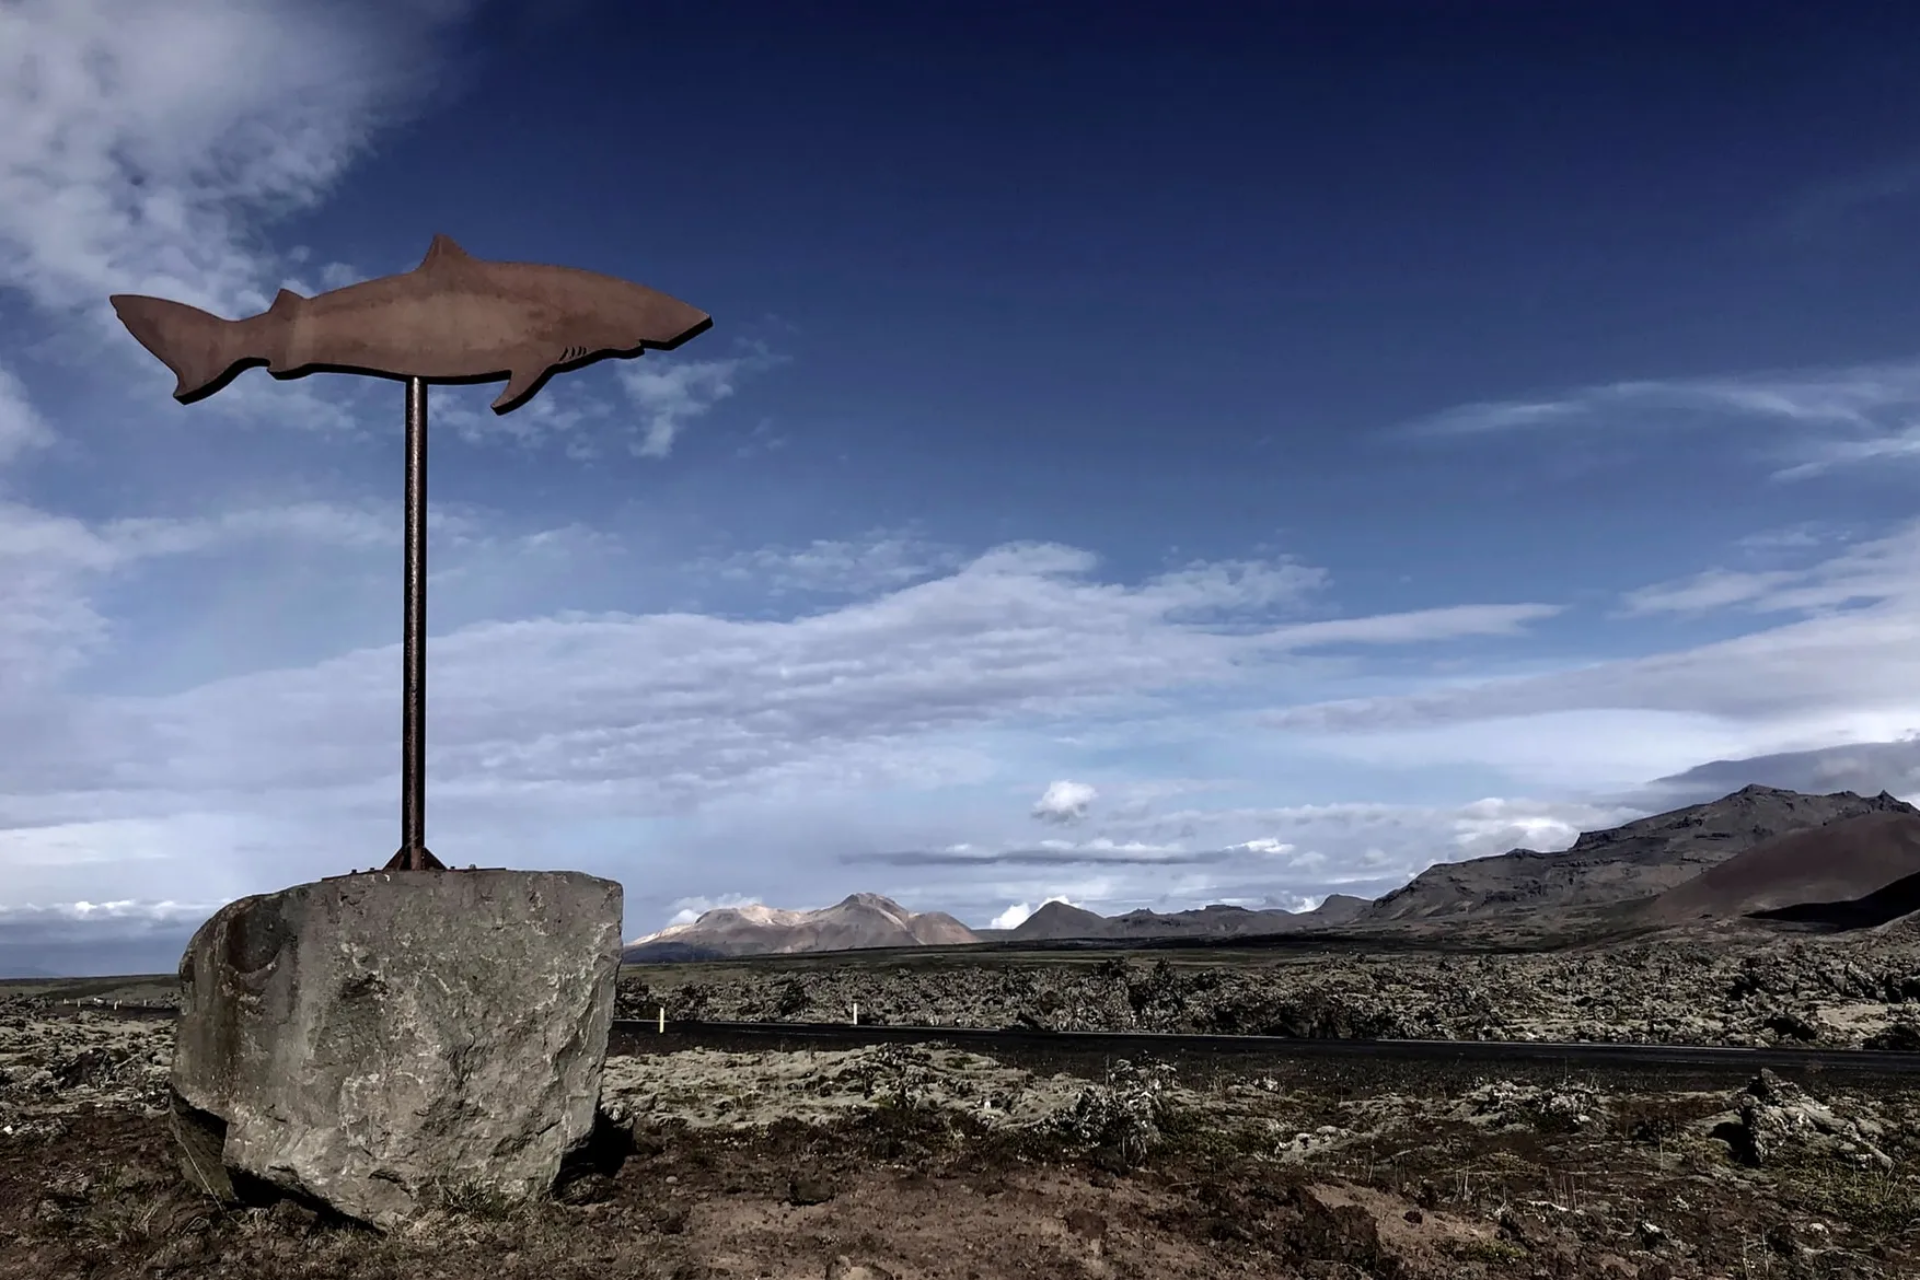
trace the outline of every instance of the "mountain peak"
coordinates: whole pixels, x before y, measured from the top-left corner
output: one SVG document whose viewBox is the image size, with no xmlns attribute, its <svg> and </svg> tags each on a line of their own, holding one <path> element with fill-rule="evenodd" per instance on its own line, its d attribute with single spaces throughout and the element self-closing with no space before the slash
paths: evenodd
<svg viewBox="0 0 1920 1280">
<path fill-rule="evenodd" d="M 979 941 L 978 936 L 950 916 L 937 912 L 915 914 L 884 895 L 857 891 L 832 906 L 816 910 L 795 910 L 758 905 L 710 910 L 693 922 L 673 926 L 629 943 L 622 953 L 625 962 L 688 958 L 960 944 Z"/>
</svg>

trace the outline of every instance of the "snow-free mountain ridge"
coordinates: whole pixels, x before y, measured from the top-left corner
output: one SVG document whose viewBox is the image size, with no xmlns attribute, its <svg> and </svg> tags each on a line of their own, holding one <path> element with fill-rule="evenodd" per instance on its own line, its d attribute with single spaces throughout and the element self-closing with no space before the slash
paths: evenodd
<svg viewBox="0 0 1920 1280">
<path fill-rule="evenodd" d="M 819 911 L 754 905 L 720 908 L 629 943 L 623 954 L 628 962 L 695 960 L 764 954 L 971 944 L 1106 941 L 1122 944 L 1177 938 L 1203 943 L 1320 930 L 1442 926 L 1520 918 L 1552 922 L 1600 909 L 1644 925 L 1675 926 L 1706 920 L 1764 919 L 1844 927 L 1869 927 L 1920 909 L 1920 810 L 1884 792 L 1869 798 L 1850 792 L 1809 795 L 1754 784 L 1721 798 L 1584 834 L 1559 853 L 1519 849 L 1490 857 L 1435 865 L 1376 901 L 1335 893 L 1310 912 L 1217 905 L 1170 913 L 1139 910 L 1110 918 L 1064 902 L 1048 902 L 1014 929 L 972 929 L 942 912 L 916 913 L 881 895 L 860 892 Z"/>
</svg>

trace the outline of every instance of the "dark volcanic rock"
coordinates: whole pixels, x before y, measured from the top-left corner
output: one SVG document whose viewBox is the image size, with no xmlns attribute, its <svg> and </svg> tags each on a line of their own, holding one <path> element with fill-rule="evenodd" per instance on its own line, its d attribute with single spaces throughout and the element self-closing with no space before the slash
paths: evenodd
<svg viewBox="0 0 1920 1280">
<path fill-rule="evenodd" d="M 1816 796 L 1752 785 L 1719 800 L 1641 819 L 1607 831 L 1583 833 L 1571 848 L 1560 853 L 1519 849 L 1491 857 L 1432 866 L 1404 887 L 1382 896 L 1362 918 L 1365 923 L 1398 922 L 1544 908 L 1585 908 L 1649 897 L 1663 892 L 1763 842 L 1777 837 L 1875 813 L 1917 815 L 1920 811 L 1885 793 L 1869 798 L 1846 792 Z"/>
<path fill-rule="evenodd" d="M 385 872 L 341 877 L 240 900 L 222 909 L 196 932 L 181 962 L 183 998 L 172 1075 L 184 1156 L 203 1164 L 214 1138 L 233 1187 L 259 1184 L 379 1226 L 392 1226 L 438 1195 L 474 1195 L 511 1202 L 550 1192 L 565 1160 L 593 1134 L 617 974 L 622 892 L 617 883 L 575 872 Z M 197 1169 L 196 1181 L 220 1193 L 219 1179 Z"/>
</svg>

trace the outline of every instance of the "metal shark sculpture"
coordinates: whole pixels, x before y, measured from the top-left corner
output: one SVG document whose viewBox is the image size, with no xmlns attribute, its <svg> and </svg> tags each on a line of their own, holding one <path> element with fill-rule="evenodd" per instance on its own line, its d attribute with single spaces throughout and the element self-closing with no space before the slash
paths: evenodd
<svg viewBox="0 0 1920 1280">
<path fill-rule="evenodd" d="M 427 408 L 429 383 L 508 382 L 491 407 L 501 415 L 528 401 L 554 372 L 578 368 L 608 356 L 633 357 L 648 349 L 672 349 L 712 326 L 709 315 L 665 294 L 622 280 L 579 269 L 474 258 L 444 235 L 436 235 L 418 268 L 307 298 L 283 288 L 265 313 L 235 322 L 175 301 L 126 293 L 109 299 L 130 334 L 177 375 L 175 399 L 187 404 L 213 395 L 247 367 L 263 364 L 275 378 L 288 379 L 322 371 L 367 374 L 406 382 L 401 809 L 402 842 L 386 870 L 447 870 L 425 845 Z"/>
<path fill-rule="evenodd" d="M 317 372 L 345 372 L 442 383 L 470 383 L 509 379 L 491 408 L 501 415 L 525 403 L 556 372 L 578 368 L 606 357 L 633 357 L 648 349 L 670 350 L 711 327 L 709 315 L 664 293 L 612 277 L 576 268 L 476 259 L 445 235 L 436 235 L 419 267 L 307 298 L 283 288 L 265 313 L 231 321 L 179 302 L 139 295 L 115 294 L 109 300 L 130 333 L 178 377 L 175 398 L 184 405 L 214 394 L 246 368 L 263 365 L 275 378 L 291 379 Z"/>
</svg>

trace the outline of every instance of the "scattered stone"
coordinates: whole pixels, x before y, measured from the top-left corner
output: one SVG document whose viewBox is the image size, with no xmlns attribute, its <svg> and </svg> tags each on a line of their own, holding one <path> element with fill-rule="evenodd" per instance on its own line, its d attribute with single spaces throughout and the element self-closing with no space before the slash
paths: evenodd
<svg viewBox="0 0 1920 1280">
<path fill-rule="evenodd" d="M 652 1229 L 666 1235 L 678 1235 L 684 1233 L 688 1220 L 687 1210 L 680 1206 L 658 1206 L 651 1213 L 649 1223 Z"/>
<path fill-rule="evenodd" d="M 1107 1233 L 1107 1221 L 1103 1216 L 1091 1210 L 1083 1208 L 1075 1208 L 1067 1211 L 1063 1216 L 1064 1225 L 1073 1234 L 1089 1241 L 1096 1242 L 1103 1240 Z"/>
<path fill-rule="evenodd" d="M 789 1185 L 789 1202 L 797 1206 L 807 1206 L 827 1203 L 834 1198 L 835 1190 L 829 1182 L 823 1179 L 807 1176 L 793 1178 Z"/>
<path fill-rule="evenodd" d="M 300 1203 L 289 1196 L 279 1200 L 269 1207 L 266 1219 L 281 1231 L 291 1234 L 302 1234 L 312 1231 L 319 1223 L 320 1215 L 313 1207 Z"/>
<path fill-rule="evenodd" d="M 835 1258 L 829 1265 L 826 1271 L 826 1280 L 895 1280 L 893 1273 L 875 1266 L 854 1263 L 845 1254 Z"/>
<path fill-rule="evenodd" d="M 555 1198 L 562 1203 L 575 1206 L 603 1203 L 613 1198 L 616 1188 L 612 1178 L 600 1173 L 588 1173 L 563 1183 L 558 1189 Z"/>
</svg>

